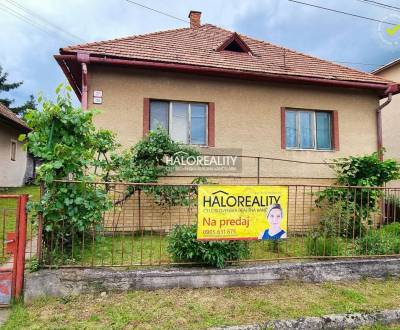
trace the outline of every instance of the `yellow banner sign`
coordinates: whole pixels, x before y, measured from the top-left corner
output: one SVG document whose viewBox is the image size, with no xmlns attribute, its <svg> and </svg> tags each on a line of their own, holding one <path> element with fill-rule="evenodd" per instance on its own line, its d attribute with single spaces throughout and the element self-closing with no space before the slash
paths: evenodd
<svg viewBox="0 0 400 330">
<path fill-rule="evenodd" d="M 197 239 L 202 240 L 233 240 L 282 239 L 287 237 L 287 219 L 288 187 L 282 186 L 232 186 L 209 185 L 198 187 L 198 224 Z"/>
</svg>

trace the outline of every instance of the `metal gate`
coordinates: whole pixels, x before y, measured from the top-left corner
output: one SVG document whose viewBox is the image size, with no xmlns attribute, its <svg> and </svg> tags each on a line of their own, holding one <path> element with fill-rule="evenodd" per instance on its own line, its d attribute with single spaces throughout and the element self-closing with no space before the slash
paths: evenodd
<svg viewBox="0 0 400 330">
<path fill-rule="evenodd" d="M 0 307 L 9 305 L 13 300 L 21 297 L 23 289 L 24 278 L 25 256 L 26 238 L 27 216 L 26 206 L 28 201 L 28 195 L 0 195 L 0 237 L 2 241 L 0 244 Z"/>
</svg>

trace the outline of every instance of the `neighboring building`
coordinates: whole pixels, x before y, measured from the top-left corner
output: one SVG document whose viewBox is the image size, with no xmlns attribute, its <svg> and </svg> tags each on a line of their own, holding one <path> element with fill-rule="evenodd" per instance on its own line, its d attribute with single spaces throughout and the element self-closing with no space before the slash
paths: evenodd
<svg viewBox="0 0 400 330">
<path fill-rule="evenodd" d="M 206 148 L 240 148 L 243 155 L 259 156 L 306 162 L 317 162 L 350 155 L 357 155 L 375 152 L 379 146 L 376 110 L 381 99 L 399 92 L 399 85 L 383 78 L 339 65 L 229 31 L 209 24 L 201 25 L 199 11 L 190 13 L 190 27 L 62 48 L 55 57 L 81 102 L 83 109 L 100 108 L 101 114 L 95 117 L 96 126 L 115 131 L 121 143 L 126 147 L 135 143 L 152 128 L 160 124 L 166 128 L 174 139 Z M 285 184 L 314 181 L 321 183 L 331 182 L 333 175 L 328 166 L 274 161 L 263 161 L 260 175 L 265 178 L 260 182 L 279 182 Z M 247 160 L 240 176 L 254 176 L 254 162 Z"/>
<path fill-rule="evenodd" d="M 0 103 L 0 187 L 15 187 L 23 185 L 25 179 L 28 159 L 27 152 L 23 147 L 21 142 L 17 141 L 20 134 L 28 133 L 30 130 L 24 121 L 15 115 L 15 114 Z"/>
<path fill-rule="evenodd" d="M 399 127 L 400 119 L 400 97 L 397 95 L 393 97 L 393 98 L 390 104 L 388 104 L 382 111 L 383 141 L 383 145 L 386 150 L 385 158 L 393 158 L 400 161 L 400 131 Z M 400 58 L 399 58 L 374 71 L 374 74 L 383 78 L 392 80 L 400 83 Z"/>
</svg>

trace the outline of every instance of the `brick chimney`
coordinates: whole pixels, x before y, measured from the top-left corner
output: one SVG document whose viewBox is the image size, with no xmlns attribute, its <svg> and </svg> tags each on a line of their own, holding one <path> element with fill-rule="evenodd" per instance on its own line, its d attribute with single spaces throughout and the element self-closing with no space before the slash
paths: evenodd
<svg viewBox="0 0 400 330">
<path fill-rule="evenodd" d="M 188 17 L 190 18 L 190 28 L 199 28 L 201 25 L 201 12 L 199 11 L 195 11 L 191 10 Z"/>
</svg>

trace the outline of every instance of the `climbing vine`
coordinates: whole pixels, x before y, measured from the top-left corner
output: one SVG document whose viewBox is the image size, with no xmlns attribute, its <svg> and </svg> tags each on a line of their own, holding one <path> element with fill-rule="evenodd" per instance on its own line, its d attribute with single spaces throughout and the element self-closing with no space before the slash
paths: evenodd
<svg viewBox="0 0 400 330">
<path fill-rule="evenodd" d="M 96 129 L 92 121 L 95 111 L 84 111 L 72 105 L 69 86 L 59 85 L 56 90 L 56 101 L 48 100 L 40 96 L 38 100 L 41 110 L 37 111 L 29 110 L 24 118 L 33 131 L 20 137 L 34 156 L 42 161 L 37 173 L 37 180 L 43 184 L 44 192 L 40 202 L 29 205 L 35 212 L 43 215 L 44 240 L 48 247 L 52 245 L 54 249 L 61 242 L 66 247 L 71 241 L 71 234 L 82 235 L 91 228 L 99 226 L 102 219 L 102 213 L 110 208 L 111 204 L 104 186 L 93 184 L 94 181 L 109 175 L 113 164 L 107 159 L 107 153 L 117 147 L 114 134 L 109 131 Z M 81 181 L 80 183 L 62 183 L 54 181 L 67 179 Z"/>
<path fill-rule="evenodd" d="M 47 250 L 56 251 L 59 247 L 68 248 L 73 244 L 73 236 L 91 235 L 101 229 L 103 213 L 111 208 L 113 203 L 108 194 L 109 185 L 96 184 L 97 181 L 106 181 L 140 183 L 157 183 L 160 177 L 168 175 L 176 169 L 175 165 L 166 163 L 166 157 L 172 157 L 178 153 L 189 156 L 198 155 L 198 151 L 192 147 L 173 141 L 165 131 L 159 128 L 151 132 L 135 145 L 127 150 L 117 153 L 119 146 L 113 132 L 103 129 L 97 130 L 92 122 L 96 111 L 85 111 L 72 105 L 69 86 L 59 85 L 56 90 L 55 102 L 38 96 L 40 111 L 28 111 L 25 118 L 32 131 L 20 138 L 34 156 L 42 161 L 37 173 L 37 180 L 43 184 L 44 191 L 40 202 L 30 204 L 31 209 L 43 215 L 44 240 Z M 140 190 L 153 197 L 156 203 L 163 206 L 188 205 L 196 196 L 196 190 L 187 186 L 140 186 Z M 121 205 L 137 190 L 137 186 L 128 186 L 122 198 L 114 203 Z M 194 182 L 205 182 L 204 178 L 199 178 Z"/>
</svg>

